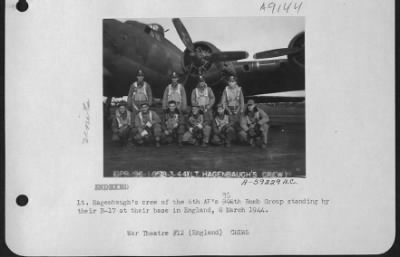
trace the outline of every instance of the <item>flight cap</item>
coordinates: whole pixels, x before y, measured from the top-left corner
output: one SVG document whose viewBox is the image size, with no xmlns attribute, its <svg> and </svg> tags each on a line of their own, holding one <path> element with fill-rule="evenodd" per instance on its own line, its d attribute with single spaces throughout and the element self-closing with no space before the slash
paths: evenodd
<svg viewBox="0 0 400 257">
<path fill-rule="evenodd" d="M 176 72 L 172 72 L 171 76 L 172 80 L 174 78 L 179 78 L 178 74 Z"/>
<path fill-rule="evenodd" d="M 228 82 L 235 82 L 236 81 L 236 77 L 234 75 L 230 75 L 228 78 Z"/>
<path fill-rule="evenodd" d="M 144 77 L 144 73 L 140 68 L 137 73 L 137 77 L 142 76 L 140 77 Z"/>
</svg>

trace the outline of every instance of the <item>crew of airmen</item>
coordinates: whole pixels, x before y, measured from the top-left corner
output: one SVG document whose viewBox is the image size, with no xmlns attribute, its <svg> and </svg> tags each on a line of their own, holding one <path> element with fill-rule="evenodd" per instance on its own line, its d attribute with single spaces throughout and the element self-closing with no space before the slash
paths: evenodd
<svg viewBox="0 0 400 257">
<path fill-rule="evenodd" d="M 123 102 L 119 104 L 112 122 L 112 141 L 118 141 L 122 146 L 131 142 L 138 145 L 150 143 L 160 147 L 161 143 L 166 144 L 177 143 L 180 147 L 184 144 L 199 145 L 206 147 L 210 144 L 231 147 L 233 141 L 244 143 L 254 147 L 258 141 L 261 148 L 266 148 L 268 141 L 269 117 L 267 113 L 257 106 L 254 100 L 249 100 L 245 106 L 242 89 L 238 84 L 235 76 L 229 76 L 227 85 L 222 94 L 221 101 L 214 109 L 215 97 L 212 87 L 208 87 L 204 77 L 200 76 L 197 85 L 191 93 L 191 107 L 189 113 L 185 113 L 187 109 L 186 92 L 184 87 L 179 81 L 179 76 L 175 71 L 171 75 L 171 83 L 165 88 L 162 101 L 163 114 L 162 118 L 154 111 L 150 109 L 153 101 L 151 86 L 146 82 L 143 70 L 138 70 L 137 75 L 137 80 L 130 86 L 127 103 Z"/>
</svg>

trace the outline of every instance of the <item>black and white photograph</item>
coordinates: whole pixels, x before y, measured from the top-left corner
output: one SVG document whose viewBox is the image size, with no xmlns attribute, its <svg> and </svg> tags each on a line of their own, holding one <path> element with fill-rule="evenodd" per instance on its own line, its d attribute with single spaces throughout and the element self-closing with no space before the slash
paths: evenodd
<svg viewBox="0 0 400 257">
<path fill-rule="evenodd" d="M 235 177 L 240 178 L 253 177 L 305 177 L 305 103 L 305 18 L 301 16 L 271 17 L 236 17 L 116 19 L 103 19 L 103 84 L 104 138 L 104 177 Z"/>
<path fill-rule="evenodd" d="M 5 59 L 4 94 L 5 100 L 4 245 L 18 256 L 127 256 L 358 255 L 373 255 L 386 253 L 400 244 L 396 240 L 395 76 L 395 1 L 361 0 L 318 1 L 314 0 L 113 0 L 50 0 L 27 0 L 28 9 L 23 12 L 17 8 L 17 0 L 5 0 Z"/>
</svg>

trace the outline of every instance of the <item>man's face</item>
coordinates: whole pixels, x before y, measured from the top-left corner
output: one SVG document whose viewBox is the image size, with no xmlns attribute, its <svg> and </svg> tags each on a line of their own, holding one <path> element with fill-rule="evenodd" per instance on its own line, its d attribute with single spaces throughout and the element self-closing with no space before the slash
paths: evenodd
<svg viewBox="0 0 400 257">
<path fill-rule="evenodd" d="M 168 106 L 170 111 L 172 112 L 176 110 L 176 104 L 174 103 L 170 103 Z"/>
<path fill-rule="evenodd" d="M 143 113 L 147 113 L 149 109 L 149 106 L 147 105 L 143 105 L 141 106 L 141 110 Z"/>
<path fill-rule="evenodd" d="M 172 84 L 175 85 L 178 83 L 178 78 L 172 78 Z"/>
<path fill-rule="evenodd" d="M 124 106 L 120 106 L 119 108 L 119 112 L 122 114 L 126 112 L 126 107 Z"/>
<path fill-rule="evenodd" d="M 206 87 L 206 83 L 204 82 L 200 82 L 199 84 L 199 88 L 204 89 Z"/>
<path fill-rule="evenodd" d="M 236 81 L 234 80 L 229 80 L 228 84 L 230 87 L 234 87 L 236 85 Z"/>
<path fill-rule="evenodd" d="M 143 82 L 144 80 L 144 76 L 137 76 L 137 81 L 139 82 Z"/>
<path fill-rule="evenodd" d="M 192 113 L 196 115 L 197 113 L 198 115 L 199 109 L 198 107 L 192 107 Z"/>
<path fill-rule="evenodd" d="M 247 107 L 250 112 L 253 112 L 255 105 L 253 104 L 249 104 L 248 107 Z"/>
<path fill-rule="evenodd" d="M 218 107 L 217 112 L 219 115 L 223 115 L 224 113 L 224 108 Z"/>
</svg>

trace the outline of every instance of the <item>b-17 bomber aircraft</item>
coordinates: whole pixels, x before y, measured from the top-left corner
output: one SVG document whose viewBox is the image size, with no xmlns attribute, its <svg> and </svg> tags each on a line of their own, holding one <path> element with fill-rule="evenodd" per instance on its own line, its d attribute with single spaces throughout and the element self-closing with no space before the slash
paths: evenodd
<svg viewBox="0 0 400 257">
<path fill-rule="evenodd" d="M 248 57 L 248 53 L 244 51 L 222 51 L 213 44 L 207 41 L 193 41 L 179 17 L 172 20 L 179 36 L 186 48 L 182 51 L 165 37 L 164 28 L 158 24 L 145 24 L 137 21 L 129 20 L 124 22 L 113 19 L 103 19 L 103 94 L 110 102 L 112 97 L 121 97 L 127 95 L 131 84 L 136 80 L 136 73 L 140 69 L 144 72 L 146 81 L 152 86 L 153 96 L 160 99 L 165 88 L 170 82 L 170 76 L 172 72 L 177 72 L 180 76 L 180 82 L 186 87 L 186 92 L 190 92 L 196 85 L 199 75 L 202 75 L 217 97 L 220 96 L 226 84 L 227 75 L 236 75 L 245 96 L 249 96 L 269 93 L 300 90 L 304 90 L 304 72 L 305 64 L 304 51 L 305 33 L 301 32 L 293 37 L 287 48 L 283 48 L 261 52 L 254 54 L 255 61 L 239 61 Z M 281 56 L 287 56 L 287 58 L 275 59 Z"/>
</svg>

